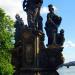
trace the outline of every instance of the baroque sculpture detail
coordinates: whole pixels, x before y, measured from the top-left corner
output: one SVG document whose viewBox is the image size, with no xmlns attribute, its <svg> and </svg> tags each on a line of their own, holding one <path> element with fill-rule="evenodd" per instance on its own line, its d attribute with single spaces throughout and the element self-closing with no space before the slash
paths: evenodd
<svg viewBox="0 0 75 75">
<path fill-rule="evenodd" d="M 49 13 L 47 15 L 47 20 L 45 26 L 46 33 L 48 37 L 48 45 L 53 45 L 51 44 L 56 43 L 56 36 L 58 32 L 58 28 L 60 25 L 62 18 L 58 16 L 54 13 L 54 9 L 52 4 L 50 4 L 49 6 L 48 4 Z"/>
<path fill-rule="evenodd" d="M 15 67 L 15 71 L 14 75 L 59 75 L 57 71 L 56 71 L 59 67 L 62 63 L 63 65 L 64 59 L 62 53 L 64 47 L 63 46 L 65 40 L 64 35 L 64 31 L 62 28 L 59 33 L 58 30 L 58 29 L 61 23 L 62 19 L 62 18 L 54 13 L 54 9 L 52 4 L 50 4 L 48 5 L 49 13 L 47 15 L 47 20 L 45 24 L 45 28 L 46 34 L 48 38 L 48 42 L 47 47 L 45 46 L 44 41 L 45 35 L 43 31 L 43 19 L 41 15 L 40 14 L 40 10 L 43 3 L 43 0 L 24 0 L 23 3 L 23 10 L 27 13 L 27 17 L 28 25 L 24 25 L 24 23 L 22 19 L 17 13 L 16 17 L 16 21 L 14 27 L 16 28 L 15 33 L 15 45 L 13 50 L 12 51 L 12 63 Z"/>
<path fill-rule="evenodd" d="M 44 0 L 24 0 L 23 3 L 23 8 L 26 13 L 27 13 L 27 17 L 28 25 L 30 28 L 34 28 L 38 25 L 36 24 L 40 22 L 37 21 L 39 21 L 40 15 L 40 9 L 42 5 L 43 1 Z M 40 25 L 40 24 L 39 23 L 39 25 Z"/>
</svg>

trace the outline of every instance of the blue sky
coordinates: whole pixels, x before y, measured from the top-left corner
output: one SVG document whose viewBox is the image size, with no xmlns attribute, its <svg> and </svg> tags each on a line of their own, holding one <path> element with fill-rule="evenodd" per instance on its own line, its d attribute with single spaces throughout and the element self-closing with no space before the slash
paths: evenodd
<svg viewBox="0 0 75 75">
<path fill-rule="evenodd" d="M 59 31 L 62 27 L 64 29 L 65 33 L 65 41 L 64 46 L 63 55 L 65 59 L 65 62 L 71 61 L 75 61 L 75 32 L 74 34 L 75 30 L 75 7 L 74 9 L 75 5 L 75 0 L 42 0 L 44 1 L 42 6 L 41 13 L 42 17 L 43 15 L 43 28 L 46 21 L 46 16 L 48 12 L 47 6 L 49 5 L 47 4 L 53 4 L 55 9 L 55 13 L 61 16 L 62 18 L 62 22 L 59 28 Z M 16 12 L 17 14 L 18 12 L 23 19 L 25 24 L 26 23 L 27 23 L 26 17 L 26 13 L 24 12 L 22 8 L 22 4 L 23 0 L 0 0 L 0 7 L 4 9 L 7 14 L 11 16 L 11 19 L 12 17 L 14 21 L 15 19 Z M 45 44 L 47 42 L 47 38 L 45 38 Z"/>
</svg>

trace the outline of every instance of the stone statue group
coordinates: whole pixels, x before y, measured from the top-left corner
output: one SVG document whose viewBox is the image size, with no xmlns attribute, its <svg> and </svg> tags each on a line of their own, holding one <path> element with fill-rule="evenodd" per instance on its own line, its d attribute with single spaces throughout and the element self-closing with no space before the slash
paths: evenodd
<svg viewBox="0 0 75 75">
<path fill-rule="evenodd" d="M 47 15 L 47 20 L 45 24 L 46 36 L 47 34 L 48 40 L 48 46 L 53 44 L 57 44 L 61 46 L 63 45 L 65 39 L 64 38 L 64 31 L 65 30 L 61 29 L 59 34 L 58 32 L 58 27 L 59 27 L 62 20 L 62 18 L 54 13 L 54 9 L 52 4 L 50 4 L 48 5 L 49 13 Z M 42 32 L 43 32 L 43 24 L 42 23 L 43 19 L 41 15 L 40 14 L 40 9 L 42 5 L 43 1 L 44 0 L 24 0 L 23 3 L 23 9 L 27 14 L 28 27 L 34 30 L 38 30 Z M 15 39 L 16 41 L 20 39 L 19 38 L 21 32 L 24 25 L 23 21 L 22 20 L 19 15 L 16 15 L 16 19 L 15 28 L 16 28 Z"/>
<path fill-rule="evenodd" d="M 62 19 L 61 17 L 56 14 L 55 15 L 54 9 L 52 4 L 50 4 L 48 5 L 49 13 L 47 15 L 47 21 L 45 23 L 45 28 L 44 26 L 46 33 L 46 34 L 48 38 L 47 48 L 46 46 L 45 48 L 44 41 L 43 22 L 42 24 L 43 19 L 42 16 L 40 14 L 40 10 L 43 3 L 43 0 L 24 0 L 23 3 L 23 9 L 27 14 L 27 19 L 28 25 L 24 25 L 24 23 L 21 17 L 18 14 L 14 17 L 16 18 L 15 24 L 14 26 L 16 30 L 15 31 L 15 48 L 13 49 L 12 58 L 12 63 L 15 67 L 15 71 L 16 70 L 14 75 L 34 75 L 34 72 L 38 71 L 39 72 L 40 72 L 42 73 L 39 75 L 59 75 L 56 71 L 56 70 L 59 66 L 59 65 L 63 64 L 64 61 L 62 53 L 63 49 L 63 47 L 62 47 L 65 40 L 64 35 L 64 31 L 62 28 L 59 33 L 58 30 L 58 29 L 61 23 Z M 47 72 L 42 72 L 40 71 L 49 71 Z M 28 72 L 28 73 L 26 72 L 27 70 Z M 51 71 L 54 70 L 53 72 Z M 37 73 L 36 75 L 38 75 Z"/>
</svg>

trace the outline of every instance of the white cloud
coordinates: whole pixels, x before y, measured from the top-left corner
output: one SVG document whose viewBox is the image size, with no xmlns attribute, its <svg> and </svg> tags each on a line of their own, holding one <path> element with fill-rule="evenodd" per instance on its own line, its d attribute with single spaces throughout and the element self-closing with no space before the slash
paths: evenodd
<svg viewBox="0 0 75 75">
<path fill-rule="evenodd" d="M 0 7 L 4 9 L 6 13 L 10 16 L 15 20 L 15 15 L 18 13 L 22 18 L 27 25 L 27 18 L 26 14 L 23 10 L 22 5 L 22 0 L 0 0 Z"/>
<path fill-rule="evenodd" d="M 46 14 L 50 11 L 48 11 L 48 7 L 42 7 L 40 13 L 42 14 Z"/>
<path fill-rule="evenodd" d="M 48 7 L 42 7 L 40 13 L 43 14 L 47 14 L 49 12 Z M 58 8 L 57 10 L 56 6 L 53 6 L 55 12 L 57 12 Z"/>
<path fill-rule="evenodd" d="M 75 43 L 71 41 L 68 41 L 64 43 L 64 47 L 67 48 L 75 48 Z"/>
</svg>

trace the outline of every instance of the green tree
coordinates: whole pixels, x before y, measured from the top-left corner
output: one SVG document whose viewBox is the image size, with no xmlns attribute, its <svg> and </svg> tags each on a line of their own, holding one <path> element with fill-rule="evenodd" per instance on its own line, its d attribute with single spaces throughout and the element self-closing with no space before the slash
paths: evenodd
<svg viewBox="0 0 75 75">
<path fill-rule="evenodd" d="M 13 48 L 13 44 L 12 39 L 14 35 L 13 32 L 14 25 L 13 27 L 14 23 L 13 20 L 7 15 L 6 14 L 3 9 L 0 8 L 0 75 L 12 75 L 13 73 L 13 66 L 11 64 L 11 49 Z"/>
</svg>

